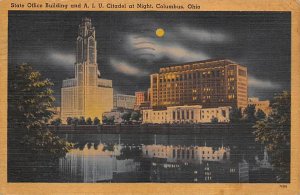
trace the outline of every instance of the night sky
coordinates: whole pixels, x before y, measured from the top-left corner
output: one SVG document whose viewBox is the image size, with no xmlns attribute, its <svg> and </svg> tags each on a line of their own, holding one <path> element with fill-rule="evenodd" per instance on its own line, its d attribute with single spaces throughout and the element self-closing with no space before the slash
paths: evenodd
<svg viewBox="0 0 300 195">
<path fill-rule="evenodd" d="M 284 90 L 290 90 L 291 55 L 290 50 L 291 40 L 290 35 L 291 29 L 290 12 L 53 12 L 9 11 L 9 66 L 25 63 L 31 64 L 45 76 L 54 82 L 55 95 L 58 99 L 57 104 L 59 106 L 60 90 L 63 79 L 74 77 L 75 50 L 78 27 L 83 17 L 90 17 L 96 30 L 99 69 L 103 78 L 113 80 L 114 93 L 133 94 L 138 90 L 146 90 L 149 86 L 149 74 L 157 72 L 162 67 L 180 63 L 196 61 L 214 58 L 226 58 L 248 67 L 249 81 L 249 96 L 257 96 L 262 99 L 271 98 L 274 93 Z M 157 28 L 162 28 L 166 31 L 164 37 L 157 37 L 155 33 Z"/>
</svg>

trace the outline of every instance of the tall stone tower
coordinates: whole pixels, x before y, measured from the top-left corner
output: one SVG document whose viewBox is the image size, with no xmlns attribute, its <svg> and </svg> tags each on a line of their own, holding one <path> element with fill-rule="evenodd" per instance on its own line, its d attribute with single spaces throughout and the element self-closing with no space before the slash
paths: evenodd
<svg viewBox="0 0 300 195">
<path fill-rule="evenodd" d="M 68 117 L 90 117 L 92 118 L 97 117 L 101 120 L 103 112 L 110 111 L 113 107 L 113 96 L 112 81 L 100 78 L 100 73 L 97 62 L 97 43 L 95 33 L 95 29 L 92 25 L 90 18 L 84 18 L 79 26 L 76 44 L 76 61 L 74 66 L 75 72 L 75 78 L 64 80 L 61 93 L 61 118 L 64 123 Z"/>
</svg>

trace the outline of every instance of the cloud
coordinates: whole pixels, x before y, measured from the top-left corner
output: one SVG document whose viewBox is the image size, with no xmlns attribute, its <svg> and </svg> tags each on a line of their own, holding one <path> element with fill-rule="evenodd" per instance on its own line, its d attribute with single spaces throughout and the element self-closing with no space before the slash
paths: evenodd
<svg viewBox="0 0 300 195">
<path fill-rule="evenodd" d="M 16 57 L 13 59 L 18 63 L 25 63 L 23 62 L 35 64 L 39 66 L 44 66 L 42 65 L 46 64 L 49 66 L 62 67 L 66 69 L 72 69 L 75 62 L 76 61 L 75 56 L 73 53 L 64 51 L 65 52 L 63 52 L 56 50 L 49 50 L 45 49 L 47 50 L 41 50 L 32 52 L 24 51 L 21 53 Z"/>
<path fill-rule="evenodd" d="M 268 80 L 266 80 L 258 79 L 252 76 L 249 76 L 248 82 L 249 86 L 250 87 L 260 89 L 277 89 L 281 87 L 281 85 Z"/>
<path fill-rule="evenodd" d="M 231 37 L 223 33 L 219 32 L 214 32 L 203 29 L 199 29 L 185 26 L 181 26 L 180 28 L 179 26 L 179 34 L 182 36 L 186 37 L 195 41 L 210 43 L 221 43 L 226 42 L 231 40 Z"/>
<path fill-rule="evenodd" d="M 186 62 L 191 61 L 204 60 L 209 58 L 209 56 L 203 52 L 199 51 L 195 51 L 185 47 L 175 42 L 159 41 L 153 38 L 145 37 L 134 35 L 129 35 L 127 38 L 127 42 L 126 47 L 130 46 L 132 50 L 126 50 L 131 52 L 132 55 L 135 55 L 140 58 L 150 59 L 154 60 L 161 59 L 166 57 L 174 61 L 179 62 Z"/>
<path fill-rule="evenodd" d="M 64 66 L 68 68 L 73 68 L 73 66 L 75 62 L 75 55 L 73 54 L 63 52 L 55 51 L 47 51 L 46 53 L 46 57 L 53 63 L 54 63 L 59 66 Z"/>
<path fill-rule="evenodd" d="M 140 77 L 143 76 L 147 75 L 149 73 L 146 71 L 144 71 L 131 65 L 124 61 L 120 61 L 120 60 L 114 58 L 110 58 L 110 63 L 115 70 L 116 71 L 127 75 Z"/>
</svg>

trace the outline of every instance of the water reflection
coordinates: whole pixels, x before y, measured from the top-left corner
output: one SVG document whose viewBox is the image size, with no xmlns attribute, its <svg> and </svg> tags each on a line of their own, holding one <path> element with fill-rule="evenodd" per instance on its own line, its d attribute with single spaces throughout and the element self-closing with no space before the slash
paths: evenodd
<svg viewBox="0 0 300 195">
<path fill-rule="evenodd" d="M 59 166 L 60 178 L 66 182 L 251 182 L 251 178 L 255 178 L 256 182 L 260 179 L 258 175 L 262 168 L 266 171 L 268 176 L 272 179 L 272 167 L 269 166 L 267 153 L 258 148 L 262 147 L 253 143 L 226 144 L 227 139 L 211 139 L 188 135 L 181 135 L 180 137 L 167 135 L 109 135 L 65 135 L 66 138 L 74 142 L 77 141 L 74 148 L 67 154 L 65 158 L 60 159 Z"/>
<path fill-rule="evenodd" d="M 101 144 L 96 147 L 89 147 L 87 143 L 83 149 L 79 148 L 71 150 L 64 158 L 59 160 L 59 170 L 62 176 L 67 180 L 77 182 L 77 181 L 88 182 L 93 182 L 112 181 L 114 173 L 122 173 L 138 171 L 139 163 L 130 158 L 124 159 L 116 158 L 121 156 L 121 151 L 123 148 L 119 145 L 115 145 L 111 151 L 107 145 Z"/>
<path fill-rule="evenodd" d="M 230 158 L 230 148 L 227 148 L 222 146 L 215 150 L 211 147 L 203 146 L 178 146 L 150 145 L 143 145 L 142 148 L 143 157 L 147 158 L 151 158 L 166 159 L 167 162 L 187 163 L 202 164 L 203 161 L 215 161 L 219 162 L 229 160 Z"/>
</svg>

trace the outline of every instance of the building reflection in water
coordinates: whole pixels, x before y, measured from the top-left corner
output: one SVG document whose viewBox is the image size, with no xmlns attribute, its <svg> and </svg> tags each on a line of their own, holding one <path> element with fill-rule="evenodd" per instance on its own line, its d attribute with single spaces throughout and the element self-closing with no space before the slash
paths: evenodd
<svg viewBox="0 0 300 195">
<path fill-rule="evenodd" d="M 59 164 L 59 169 L 61 176 L 64 179 L 70 182 L 91 182 L 112 181 L 114 173 L 121 173 L 132 172 L 136 171 L 139 166 L 139 162 L 135 162 L 134 159 L 117 159 L 117 156 L 120 156 L 120 151 L 122 147 L 119 145 L 114 145 L 112 152 L 101 143 L 96 150 L 94 147 L 88 147 L 88 143 L 82 150 L 78 149 L 73 149 L 67 154 L 65 158 L 60 159 Z"/>
<path fill-rule="evenodd" d="M 127 137 L 123 135 L 121 143 L 121 135 L 103 135 L 80 137 L 81 139 L 72 134 L 69 139 L 76 143 L 75 148 L 68 153 L 65 158 L 60 159 L 59 164 L 60 180 L 66 182 L 178 182 L 197 182 L 201 183 L 210 182 L 220 183 L 255 182 L 275 182 L 275 175 L 266 150 L 261 146 L 254 145 L 247 141 L 248 144 L 223 146 L 223 140 L 209 140 L 209 146 L 205 140 L 194 140 L 194 137 L 170 137 L 151 135 L 155 138 L 152 142 L 150 137 L 143 137 L 133 136 Z M 194 143 L 187 146 L 187 142 Z"/>
<path fill-rule="evenodd" d="M 223 147 L 223 146 L 214 151 L 212 147 L 202 146 L 188 146 L 190 147 L 184 146 L 175 146 L 153 145 L 143 145 L 142 150 L 144 157 L 149 158 L 157 158 L 166 159 L 168 163 L 169 162 L 178 162 L 185 163 L 185 162 L 198 164 L 202 164 L 203 161 L 219 161 L 229 160 L 230 158 L 230 151 L 229 147 L 227 148 Z"/>
<path fill-rule="evenodd" d="M 66 156 L 59 161 L 59 169 L 61 178 L 67 182 L 148 182 L 239 182 L 249 182 L 249 164 L 245 161 L 237 163 L 230 162 L 230 148 L 222 146 L 216 149 L 206 146 L 184 146 L 146 145 L 132 146 L 117 144 L 112 145 L 100 144 L 96 146 L 95 144 L 87 144 L 82 148 L 72 149 Z"/>
</svg>

